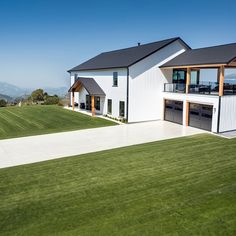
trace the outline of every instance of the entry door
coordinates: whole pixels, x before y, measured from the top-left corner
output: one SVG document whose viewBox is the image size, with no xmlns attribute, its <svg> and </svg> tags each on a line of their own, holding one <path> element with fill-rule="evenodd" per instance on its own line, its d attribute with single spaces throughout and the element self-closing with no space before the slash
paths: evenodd
<svg viewBox="0 0 236 236">
<path fill-rule="evenodd" d="M 198 104 L 190 103 L 189 112 L 189 126 L 190 126 L 206 130 L 211 131 L 212 123 L 212 116 L 213 106 L 201 104 Z"/>
<path fill-rule="evenodd" d="M 171 100 L 166 100 L 165 103 L 165 120 L 180 124 L 183 124 L 183 102 L 179 101 Z"/>
</svg>

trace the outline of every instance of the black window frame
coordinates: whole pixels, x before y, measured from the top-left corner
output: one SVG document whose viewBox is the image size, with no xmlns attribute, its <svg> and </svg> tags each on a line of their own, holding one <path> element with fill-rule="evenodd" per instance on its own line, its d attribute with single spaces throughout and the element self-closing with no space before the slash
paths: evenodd
<svg viewBox="0 0 236 236">
<path fill-rule="evenodd" d="M 112 114 L 112 99 L 108 99 L 108 101 L 107 101 L 107 114 L 110 114 L 111 115 Z M 111 108 L 109 109 L 109 108 Z M 110 107 L 109 107 L 110 106 Z"/>
<path fill-rule="evenodd" d="M 125 102 L 123 101 L 119 101 L 119 117 L 123 117 L 121 118 L 125 117 Z M 123 106 L 123 110 L 122 112 L 121 105 Z"/>
<path fill-rule="evenodd" d="M 95 102 L 94 101 L 95 105 L 95 109 L 100 111 L 100 97 L 99 96 L 95 96 L 94 98 Z"/>
<path fill-rule="evenodd" d="M 118 72 L 113 72 L 113 87 L 118 87 Z"/>
</svg>

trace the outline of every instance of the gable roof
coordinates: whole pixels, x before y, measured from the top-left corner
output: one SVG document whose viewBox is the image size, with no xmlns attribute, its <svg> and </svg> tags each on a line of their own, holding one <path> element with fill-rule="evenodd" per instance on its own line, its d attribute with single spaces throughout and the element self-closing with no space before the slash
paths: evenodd
<svg viewBox="0 0 236 236">
<path fill-rule="evenodd" d="M 236 42 L 231 44 L 222 45 L 216 46 L 203 48 L 188 50 L 161 66 L 161 68 L 171 67 L 186 66 L 202 65 L 221 64 L 228 64 L 233 60 L 236 58 Z"/>
<path fill-rule="evenodd" d="M 122 68 L 126 68 L 134 64 L 152 54 L 165 47 L 175 41 L 180 40 L 180 41 L 187 49 L 191 49 L 190 48 L 181 38 L 177 37 L 173 38 L 155 42 L 138 46 L 107 52 L 102 53 L 87 61 L 69 70 L 68 72 L 77 71 L 94 70 L 101 69 Z"/>
<path fill-rule="evenodd" d="M 105 96 L 105 94 L 103 90 L 101 88 L 96 82 L 93 78 L 89 78 L 79 77 L 75 80 L 75 82 L 71 87 L 68 92 L 73 92 L 71 91 L 78 92 L 76 89 L 80 87 L 81 84 L 85 89 L 86 89 L 89 94 L 89 95 L 94 96 Z"/>
</svg>

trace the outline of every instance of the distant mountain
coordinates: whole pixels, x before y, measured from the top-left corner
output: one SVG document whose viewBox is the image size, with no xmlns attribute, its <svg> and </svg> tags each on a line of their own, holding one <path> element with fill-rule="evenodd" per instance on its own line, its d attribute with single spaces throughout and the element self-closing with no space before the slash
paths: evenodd
<svg viewBox="0 0 236 236">
<path fill-rule="evenodd" d="M 68 92 L 68 88 L 66 87 L 62 87 L 54 88 L 50 87 L 46 87 L 42 89 L 50 95 L 55 95 L 55 94 L 59 96 L 64 97 Z"/>
<path fill-rule="evenodd" d="M 232 84 L 236 84 L 236 74 L 228 74 L 230 75 L 226 75 L 224 81 L 226 83 Z"/>
<path fill-rule="evenodd" d="M 32 91 L 36 89 L 37 88 L 21 88 L 17 86 L 4 82 L 0 82 L 0 94 L 6 95 L 13 98 L 20 97 L 24 97 L 27 95 L 31 94 Z M 66 87 L 60 87 L 56 88 L 50 87 L 42 87 L 42 89 L 50 95 L 52 95 L 56 94 L 59 96 L 63 96 L 63 97 L 67 94 L 68 88 Z"/>
<path fill-rule="evenodd" d="M 225 75 L 225 79 L 232 79 L 236 80 L 236 74 L 228 74 L 230 75 Z"/>
<path fill-rule="evenodd" d="M 0 99 L 3 99 L 7 101 L 8 102 L 12 101 L 14 99 L 12 97 L 2 94 L 0 94 Z"/>
<path fill-rule="evenodd" d="M 0 82 L 0 94 L 3 94 L 11 97 L 15 97 L 22 96 L 22 95 L 30 93 L 30 89 L 26 89 L 20 88 L 14 85 L 4 82 Z"/>
</svg>

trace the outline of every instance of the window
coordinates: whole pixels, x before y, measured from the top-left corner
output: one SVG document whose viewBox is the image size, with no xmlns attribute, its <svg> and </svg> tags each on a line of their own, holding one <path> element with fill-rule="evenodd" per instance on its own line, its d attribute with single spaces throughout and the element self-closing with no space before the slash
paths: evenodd
<svg viewBox="0 0 236 236">
<path fill-rule="evenodd" d="M 113 72 L 113 86 L 116 87 L 118 86 L 118 72 Z"/>
<path fill-rule="evenodd" d="M 185 84 L 186 82 L 186 70 L 174 69 L 173 72 L 173 83 L 181 84 Z"/>
<path fill-rule="evenodd" d="M 125 102 L 124 101 L 120 101 L 119 106 L 119 115 L 120 117 L 124 117 L 125 113 Z"/>
<path fill-rule="evenodd" d="M 95 96 L 94 100 L 95 98 L 95 108 L 96 110 L 100 110 L 100 97 Z"/>
<path fill-rule="evenodd" d="M 108 99 L 108 109 L 107 113 L 110 114 L 112 114 L 112 99 Z"/>
<path fill-rule="evenodd" d="M 78 74 L 74 74 L 74 79 L 76 80 L 78 78 Z"/>
</svg>

